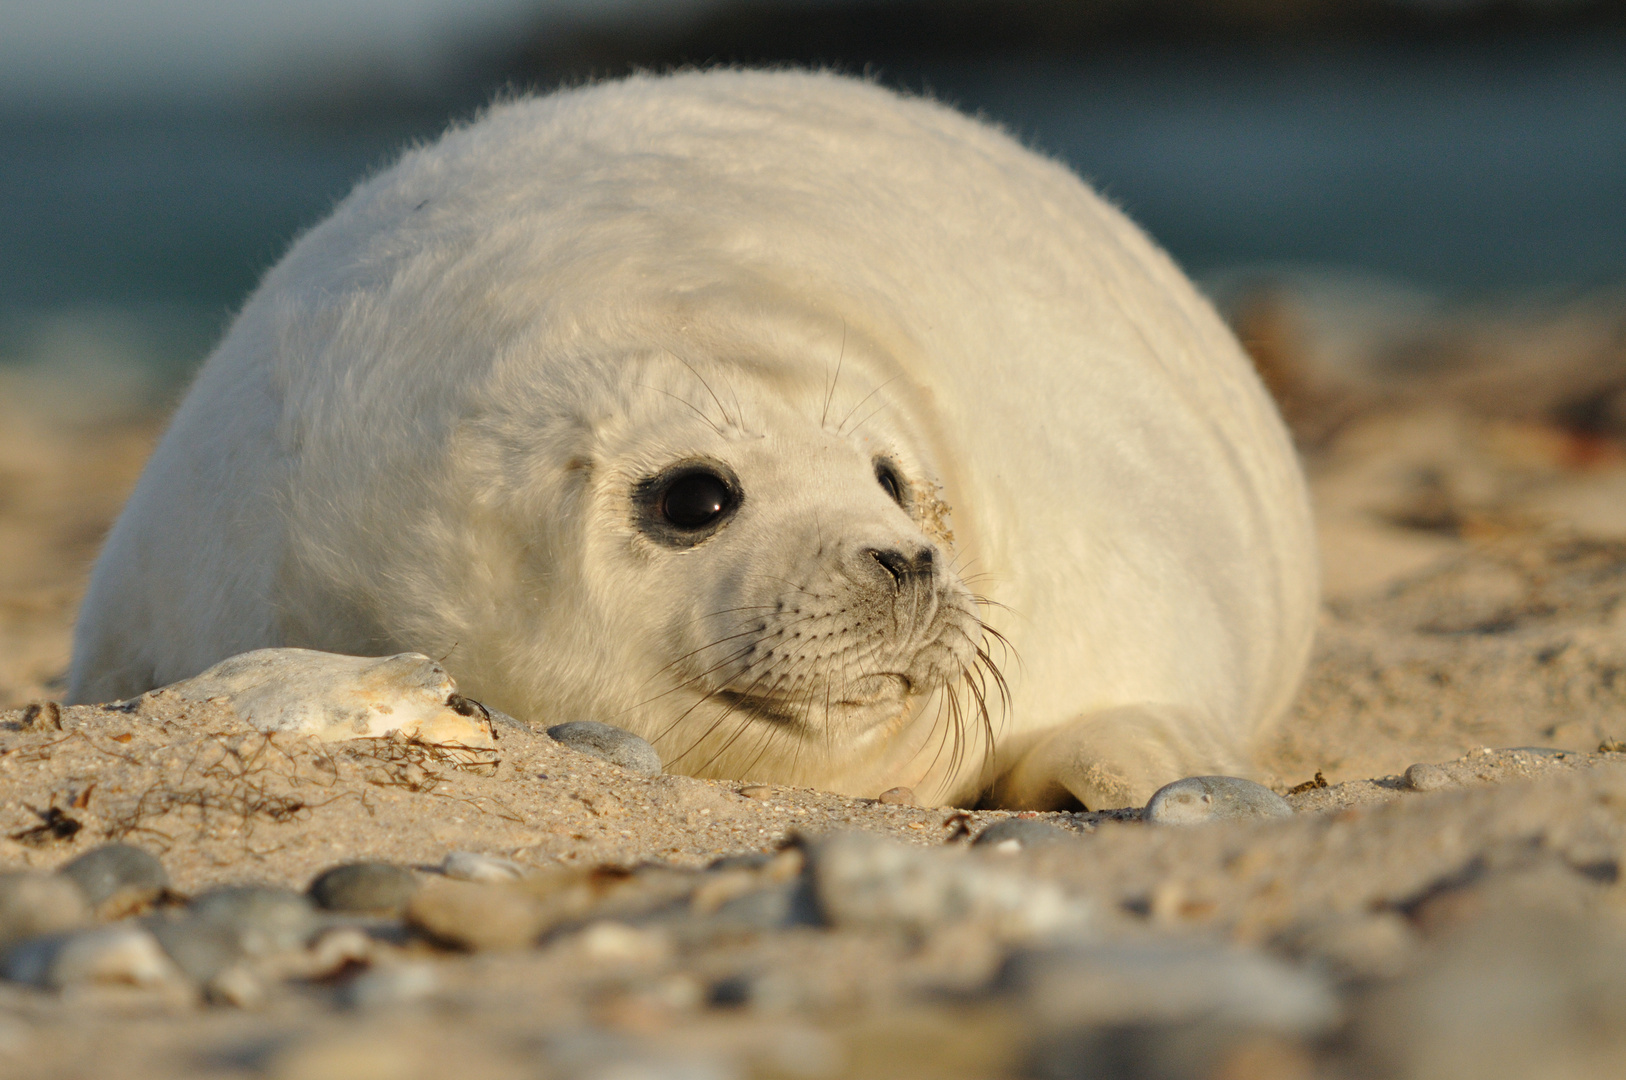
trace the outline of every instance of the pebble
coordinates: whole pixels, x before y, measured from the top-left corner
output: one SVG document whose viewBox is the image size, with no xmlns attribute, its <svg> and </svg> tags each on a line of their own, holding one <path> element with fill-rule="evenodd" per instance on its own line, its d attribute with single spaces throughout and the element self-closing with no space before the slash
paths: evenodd
<svg viewBox="0 0 1626 1080">
<path fill-rule="evenodd" d="M 1225 776 L 1195 776 L 1173 782 L 1155 792 L 1143 810 L 1143 820 L 1164 825 L 1184 825 L 1223 820 L 1293 817 L 1294 810 L 1286 800 L 1262 785 L 1240 778 Z"/>
<path fill-rule="evenodd" d="M 75 883 L 93 908 L 103 909 L 104 916 L 117 917 L 148 905 L 159 897 L 170 885 L 170 879 L 161 862 L 150 853 L 140 848 L 120 843 L 109 843 L 91 850 L 58 869 L 59 875 Z"/>
<path fill-rule="evenodd" d="M 1488 1077 L 1547 1077 L 1582 1078 L 1619 1076 L 1626 1057 L 1626 944 L 1605 919 L 1569 917 L 1529 908 L 1484 918 L 1442 942 L 1400 979 L 1377 985 L 1358 1004 L 1350 1034 L 1369 1059 L 1382 1064 L 1382 1075 L 1440 1080 L 1477 1080 Z"/>
<path fill-rule="evenodd" d="M 217 888 L 195 898 L 189 906 L 189 914 L 199 921 L 229 928 L 234 931 L 244 954 L 257 956 L 302 949 L 317 929 L 318 921 L 315 908 L 305 896 L 286 889 L 249 885 Z"/>
<path fill-rule="evenodd" d="M 207 984 L 220 972 L 235 964 L 243 957 L 244 951 L 235 927 L 189 917 L 174 919 L 153 919 L 148 924 L 150 930 L 173 962 L 191 979 L 200 984 Z"/>
<path fill-rule="evenodd" d="M 1011 851 L 1051 844 L 1072 842 L 1079 838 L 1076 834 L 1049 823 L 1033 819 L 1013 818 L 996 822 L 984 829 L 972 842 L 974 846 L 989 846 L 996 850 Z"/>
<path fill-rule="evenodd" d="M 420 885 L 417 876 L 409 869 L 384 862 L 357 862 L 338 865 L 323 872 L 309 886 L 308 895 L 321 908 L 331 911 L 367 913 L 394 916 L 402 912 Z"/>
<path fill-rule="evenodd" d="M 422 1000 L 430 996 L 439 988 L 439 977 L 433 963 L 413 962 L 372 969 L 359 975 L 345 985 L 340 995 L 341 1001 L 348 1007 L 356 1009 L 371 1009 Z"/>
<path fill-rule="evenodd" d="M 1407 918 L 1393 911 L 1377 911 L 1328 915 L 1290 928 L 1277 936 L 1275 944 L 1296 957 L 1317 962 L 1329 968 L 1340 978 L 1376 979 L 1395 977 L 1420 956 L 1420 944 L 1417 933 Z"/>
<path fill-rule="evenodd" d="M 510 885 L 440 879 L 428 882 L 414 895 L 407 908 L 406 917 L 409 924 L 442 944 L 473 951 L 520 948 L 533 943 L 545 924 L 545 912 L 533 897 Z"/>
<path fill-rule="evenodd" d="M 600 962 L 642 965 L 651 965 L 668 959 L 672 952 L 672 943 L 669 937 L 659 929 L 646 929 L 609 921 L 600 921 L 589 926 L 579 934 L 577 941 L 583 953 L 591 960 Z"/>
<path fill-rule="evenodd" d="M 1404 775 L 1408 787 L 1415 791 L 1426 792 L 1441 790 L 1458 786 L 1448 770 L 1436 764 L 1416 763 L 1406 769 Z"/>
<path fill-rule="evenodd" d="M 662 773 L 663 765 L 657 752 L 649 742 L 625 730 L 593 721 L 576 721 L 547 728 L 547 734 L 556 741 L 571 749 L 615 764 L 640 775 L 657 776 Z"/>
<path fill-rule="evenodd" d="M 918 805 L 915 793 L 912 788 L 899 786 L 883 791 L 876 800 L 883 805 L 902 805 L 909 806 Z"/>
<path fill-rule="evenodd" d="M 0 952 L 13 943 L 39 936 L 69 930 L 90 920 L 91 912 L 83 893 L 73 882 L 60 877 L 27 871 L 0 873 Z"/>
<path fill-rule="evenodd" d="M 181 982 L 181 974 L 150 931 L 135 923 L 122 923 L 71 933 L 34 938 L 12 949 L 4 958 L 3 974 L 12 981 L 49 989 L 61 989 L 86 983 L 123 984 L 146 986 Z"/>
<path fill-rule="evenodd" d="M 749 784 L 738 788 L 738 794 L 746 798 L 758 801 L 771 801 L 774 795 L 773 788 L 767 785 L 757 784 Z"/>
<path fill-rule="evenodd" d="M 808 849 L 808 862 L 814 905 L 821 919 L 830 926 L 892 929 L 919 936 L 941 925 L 966 921 L 984 922 L 1000 938 L 1014 939 L 1083 929 L 1090 919 L 1086 902 L 1070 897 L 1056 885 L 967 858 L 962 851 L 908 845 L 868 834 L 852 832 L 825 837 Z"/>
<path fill-rule="evenodd" d="M 361 928 L 353 926 L 337 926 L 322 932 L 310 946 L 307 955 L 306 978 L 330 978 L 350 967 L 360 967 L 371 963 L 377 951 L 375 941 Z"/>
<path fill-rule="evenodd" d="M 262 1008 L 270 997 L 264 978 L 243 964 L 235 964 L 219 972 L 204 985 L 204 993 L 207 1000 L 215 1004 L 229 1005 L 238 1009 L 251 1010 Z"/>
<path fill-rule="evenodd" d="M 444 858 L 439 868 L 441 873 L 449 878 L 462 881 L 493 883 L 517 881 L 524 876 L 524 871 L 518 864 L 506 859 L 468 851 L 452 851 Z"/>
<path fill-rule="evenodd" d="M 1018 950 L 1009 957 L 993 983 L 996 990 L 1021 1000 L 1027 1010 L 1045 1026 L 1073 1028 L 1082 1025 L 1143 1024 L 1201 1020 L 1294 1036 L 1317 1035 L 1329 1030 L 1340 1021 L 1338 1000 L 1322 978 L 1310 971 L 1290 966 L 1259 951 L 1212 946 L 1145 942 L 1090 945 L 1075 944 Z"/>
</svg>

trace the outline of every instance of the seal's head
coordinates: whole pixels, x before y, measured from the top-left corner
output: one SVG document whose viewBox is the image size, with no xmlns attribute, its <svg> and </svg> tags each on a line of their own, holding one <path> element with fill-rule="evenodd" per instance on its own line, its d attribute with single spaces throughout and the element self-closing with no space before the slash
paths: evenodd
<svg viewBox="0 0 1626 1080">
<path fill-rule="evenodd" d="M 657 352 L 604 366 L 604 380 L 576 382 L 573 395 L 497 406 L 466 436 L 485 459 L 522 440 L 527 467 L 499 466 L 490 475 L 502 521 L 490 536 L 509 536 L 504 562 L 548 604 L 491 596 L 490 605 L 510 612 L 532 610 L 532 623 L 487 642 L 491 620 L 468 620 L 473 639 L 453 650 L 499 666 L 463 675 L 465 689 L 521 716 L 608 720 L 650 738 L 673 769 L 697 775 L 748 777 L 868 790 L 898 754 L 887 751 L 912 722 L 922 730 L 909 749 L 962 759 L 983 743 L 978 698 L 990 676 L 982 674 L 974 695 L 966 680 L 987 662 L 976 600 L 957 571 L 947 518 L 933 475 L 895 418 L 878 423 L 868 414 L 895 406 L 898 397 L 854 365 L 816 385 L 810 365 L 728 365 Z"/>
</svg>

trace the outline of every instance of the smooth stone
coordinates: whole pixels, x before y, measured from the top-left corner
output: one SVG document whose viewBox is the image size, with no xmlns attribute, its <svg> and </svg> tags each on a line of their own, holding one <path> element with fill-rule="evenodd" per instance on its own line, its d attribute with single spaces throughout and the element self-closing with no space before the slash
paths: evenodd
<svg viewBox="0 0 1626 1080">
<path fill-rule="evenodd" d="M 192 918 L 233 929 L 244 952 L 252 957 L 302 949 L 318 929 L 318 918 L 313 904 L 304 896 L 286 889 L 248 885 L 217 888 L 194 898 L 188 909 Z"/>
<path fill-rule="evenodd" d="M 440 872 L 447 877 L 455 880 L 488 883 L 512 882 L 524 878 L 524 870 L 517 864 L 509 860 L 479 853 L 464 851 L 454 851 L 447 854 L 439 867 Z"/>
<path fill-rule="evenodd" d="M 967 857 L 963 851 L 909 845 L 865 833 L 851 832 L 824 837 L 807 850 L 813 903 L 821 921 L 829 925 L 893 930 L 920 936 L 948 923 L 982 922 L 998 937 L 1017 940 L 1038 935 L 1080 931 L 1088 925 L 1090 908 L 1086 901 L 1069 896 L 1059 886 Z"/>
<path fill-rule="evenodd" d="M 339 998 L 348 1008 L 369 1009 L 413 1002 L 429 997 L 439 988 L 439 978 L 434 964 L 414 962 L 375 968 L 359 975 L 344 986 Z"/>
<path fill-rule="evenodd" d="M 150 931 L 135 923 L 128 922 L 76 932 L 32 939 L 12 949 L 4 958 L 3 974 L 12 981 L 49 989 L 59 989 L 90 983 L 148 986 L 181 982 L 182 974 Z"/>
<path fill-rule="evenodd" d="M 1361 1074 L 1436 1080 L 1480 1080 L 1493 1077 L 1594 1078 L 1620 1076 L 1626 1057 L 1626 946 L 1610 920 L 1593 913 L 1579 918 L 1528 907 L 1483 917 L 1441 940 L 1400 978 L 1379 984 L 1356 1001 L 1356 1018 L 1348 1028 L 1352 1044 L 1381 1068 L 1361 1070 Z"/>
<path fill-rule="evenodd" d="M 1073 842 L 1080 838 L 1076 834 L 1049 823 L 1033 819 L 1013 818 L 993 823 L 981 832 L 972 842 L 973 846 L 990 846 L 997 850 L 1015 850 L 1052 844 Z"/>
<path fill-rule="evenodd" d="M 321 908 L 332 911 L 397 915 L 402 912 L 419 886 L 418 878 L 411 870 L 384 862 L 359 862 L 338 865 L 325 870 L 309 886 L 308 895 Z"/>
<path fill-rule="evenodd" d="M 70 880 L 56 876 L 28 871 L 0 872 L 0 950 L 26 939 L 73 929 L 90 921 L 91 910 L 82 890 Z"/>
<path fill-rule="evenodd" d="M 440 879 L 428 882 L 414 895 L 405 913 L 408 923 L 432 939 L 445 945 L 473 951 L 521 948 L 533 944 L 546 921 L 546 912 L 534 897 L 512 885 Z"/>
<path fill-rule="evenodd" d="M 270 995 L 264 977 L 242 964 L 236 964 L 221 970 L 204 986 L 205 999 L 214 1004 L 226 1005 L 245 1010 L 259 1009 L 265 1005 Z"/>
<path fill-rule="evenodd" d="M 159 897 L 170 885 L 169 875 L 158 858 L 141 848 L 121 843 L 110 843 L 98 847 L 59 867 L 56 873 L 76 883 L 92 907 L 100 907 L 112 899 L 115 906 L 129 909 L 147 904 Z"/>
<path fill-rule="evenodd" d="M 186 976 L 200 984 L 207 984 L 221 972 L 242 959 L 244 950 L 237 930 L 231 926 L 190 917 L 173 919 L 152 919 L 147 926 L 169 957 Z"/>
<path fill-rule="evenodd" d="M 456 694 L 455 683 L 442 666 L 422 654 L 406 653 L 388 657 L 356 657 L 295 648 L 270 648 L 236 655 L 189 679 L 165 688 L 185 700 L 226 703 L 241 721 L 261 731 L 308 735 L 324 741 L 383 737 L 397 733 L 426 743 L 476 749 L 494 749 L 495 733 L 484 712 Z"/>
<path fill-rule="evenodd" d="M 1405 770 L 1404 777 L 1409 789 L 1420 792 L 1430 792 L 1459 786 L 1448 770 L 1436 764 L 1418 763 L 1410 766 Z"/>
<path fill-rule="evenodd" d="M 895 787 L 882 792 L 877 798 L 877 802 L 886 805 L 901 805 L 910 806 L 917 805 L 917 796 L 911 787 Z"/>
<path fill-rule="evenodd" d="M 1007 960 L 993 983 L 996 990 L 1024 1001 L 1024 1009 L 1048 1027 L 1074 1027 L 1082 1025 L 1145 1024 L 1203 1020 L 1296 1036 L 1321 1034 L 1339 1023 L 1340 1012 L 1337 998 L 1322 978 L 1307 970 L 1292 967 L 1259 951 L 1201 945 L 1144 942 L 1057 946 L 1016 950 Z"/>
<path fill-rule="evenodd" d="M 557 742 L 579 752 L 604 760 L 644 776 L 659 776 L 663 769 L 661 759 L 652 745 L 637 735 L 619 728 L 592 721 L 576 721 L 547 728 L 547 734 Z"/>
<path fill-rule="evenodd" d="M 1293 808 L 1284 798 L 1262 785 L 1240 778 L 1218 775 L 1189 777 L 1167 784 L 1152 795 L 1143 812 L 1143 820 L 1164 825 L 1185 825 L 1224 820 L 1286 818 L 1294 816 Z"/>
</svg>

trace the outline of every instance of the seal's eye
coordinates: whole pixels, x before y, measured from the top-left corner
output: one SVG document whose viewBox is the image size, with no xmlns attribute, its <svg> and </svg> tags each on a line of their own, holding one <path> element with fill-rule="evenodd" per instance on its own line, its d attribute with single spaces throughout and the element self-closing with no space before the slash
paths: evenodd
<svg viewBox="0 0 1626 1080">
<path fill-rule="evenodd" d="M 901 507 L 905 506 L 908 488 L 897 468 L 892 462 L 884 458 L 878 458 L 875 462 L 875 473 L 877 481 L 890 498 Z"/>
<path fill-rule="evenodd" d="M 718 462 L 692 460 L 677 464 L 636 484 L 633 491 L 634 525 L 647 536 L 664 545 L 675 548 L 689 548 L 701 543 L 722 528 L 741 505 L 744 496 L 737 479 L 728 467 Z"/>
<path fill-rule="evenodd" d="M 676 476 L 661 494 L 659 506 L 661 517 L 669 524 L 685 531 L 705 528 L 719 519 L 730 508 L 731 494 L 725 479 L 709 471 L 697 470 Z"/>
</svg>

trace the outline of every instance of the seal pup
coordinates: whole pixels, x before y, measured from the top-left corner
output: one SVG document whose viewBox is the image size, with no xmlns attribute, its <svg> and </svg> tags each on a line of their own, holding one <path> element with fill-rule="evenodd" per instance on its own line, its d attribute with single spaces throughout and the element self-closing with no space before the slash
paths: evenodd
<svg viewBox="0 0 1626 1080">
<path fill-rule="evenodd" d="M 1034 807 L 1131 805 L 1184 774 L 1243 772 L 1249 739 L 1284 710 L 1307 663 L 1318 573 L 1304 485 L 1283 424 L 1233 337 L 1166 255 L 1065 168 L 945 106 L 827 73 L 717 70 L 635 78 L 500 104 L 365 182 L 267 274 L 191 387 L 98 560 L 76 631 L 72 700 L 126 698 L 252 649 L 286 645 L 367 656 L 414 651 L 441 658 L 465 694 L 535 725 L 602 720 L 649 738 L 674 772 L 815 786 L 863 796 L 906 785 L 926 802 Z"/>
</svg>

